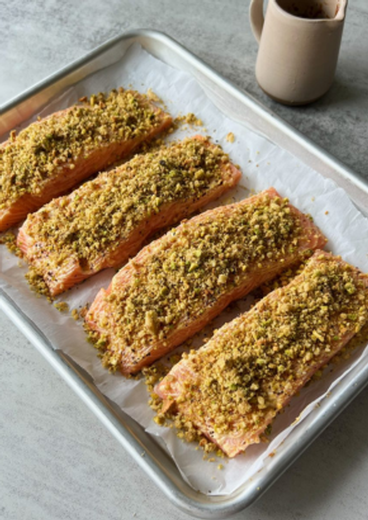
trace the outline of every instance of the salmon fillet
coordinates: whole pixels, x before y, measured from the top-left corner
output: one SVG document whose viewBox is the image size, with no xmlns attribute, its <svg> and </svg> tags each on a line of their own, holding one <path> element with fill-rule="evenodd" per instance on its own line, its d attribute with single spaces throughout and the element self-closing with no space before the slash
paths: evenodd
<svg viewBox="0 0 368 520">
<path fill-rule="evenodd" d="M 103 352 L 102 360 L 105 366 L 111 369 L 119 368 L 123 374 L 135 373 L 170 351 L 200 330 L 233 301 L 243 297 L 256 287 L 271 279 L 287 267 L 300 261 L 313 250 L 324 246 L 327 241 L 311 220 L 279 196 L 275 189 L 271 189 L 237 203 L 208 211 L 182 224 L 146 247 L 127 265 L 116 274 L 107 290 L 101 289 L 91 307 L 86 319 L 86 326 L 97 345 Z"/>
<path fill-rule="evenodd" d="M 151 103 L 147 97 L 134 91 L 120 89 L 112 91 L 108 96 L 101 94 L 82 99 L 80 104 L 55 113 L 44 119 L 33 123 L 16 135 L 15 131 L 11 132 L 10 139 L 0 146 L 0 231 L 3 231 L 22 220 L 31 212 L 35 211 L 55 197 L 64 193 L 88 177 L 126 156 L 143 141 L 151 139 L 173 123 L 170 116 Z"/>
<path fill-rule="evenodd" d="M 164 400 L 164 411 L 171 407 L 219 447 L 228 457 L 234 457 L 252 444 L 259 443 L 261 435 L 277 414 L 306 383 L 318 369 L 327 363 L 362 327 L 368 321 L 368 277 L 339 258 L 318 250 L 309 261 L 305 269 L 288 285 L 269 294 L 250 311 L 220 328 L 206 345 L 182 359 L 155 388 L 157 395 Z"/>
<path fill-rule="evenodd" d="M 215 199 L 237 184 L 242 174 L 231 163 L 220 147 L 214 145 L 200 135 L 162 148 L 156 152 L 139 155 L 113 171 L 101 173 L 97 178 L 86 183 L 69 195 L 53 200 L 36 213 L 30 214 L 18 233 L 17 243 L 28 261 L 47 285 L 53 297 L 105 268 L 120 266 L 137 253 L 148 236 L 159 229 L 176 222 Z"/>
</svg>

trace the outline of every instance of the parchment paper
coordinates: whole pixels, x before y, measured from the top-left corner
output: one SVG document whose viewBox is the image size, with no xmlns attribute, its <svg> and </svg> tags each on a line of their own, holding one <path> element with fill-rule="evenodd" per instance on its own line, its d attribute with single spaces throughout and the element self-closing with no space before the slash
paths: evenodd
<svg viewBox="0 0 368 520">
<path fill-rule="evenodd" d="M 303 212 L 310 213 L 317 224 L 329 239 L 328 248 L 368 273 L 368 222 L 357 210 L 343 190 L 302 163 L 295 157 L 244 126 L 227 118 L 213 105 L 197 82 L 188 74 L 174 69 L 151 56 L 135 43 L 120 61 L 85 79 L 48 105 L 40 114 L 45 115 L 73 104 L 81 96 L 129 85 L 144 93 L 149 87 L 164 101 L 172 115 L 191 112 L 204 121 L 204 127 L 198 130 L 189 129 L 175 132 L 172 139 L 195 133 L 210 135 L 214 141 L 220 143 L 235 163 L 240 165 L 244 175 L 240 186 L 224 199 L 239 200 L 248 195 L 244 187 L 256 192 L 273 186 Z M 164 440 L 184 479 L 194 488 L 206 494 L 230 494 L 259 470 L 270 453 L 276 449 L 294 427 L 303 430 L 303 420 L 316 405 L 361 358 L 368 355 L 368 349 L 356 351 L 349 360 L 332 371 L 328 370 L 321 380 L 308 386 L 275 421 L 269 443 L 250 447 L 245 454 L 227 462 L 219 460 L 215 463 L 202 460 L 203 453 L 193 445 L 182 442 L 172 429 L 159 427 L 152 420 L 154 414 L 147 405 L 148 395 L 143 381 L 128 380 L 118 374 L 112 375 L 102 368 L 93 347 L 86 342 L 81 323 L 73 320 L 69 314 L 61 314 L 43 298 L 38 298 L 31 292 L 24 278 L 26 267 L 18 267 L 18 259 L 1 246 L 0 253 L 1 287 L 40 329 L 57 349 L 61 349 L 69 355 L 92 376 L 98 388 L 143 426 L 150 434 L 159 436 Z M 87 302 L 92 302 L 99 288 L 108 285 L 114 272 L 108 269 L 61 296 L 58 300 L 67 302 L 71 309 L 81 307 Z M 238 302 L 236 308 L 222 313 L 215 323 L 217 327 L 247 308 L 247 302 Z M 234 132 L 235 143 L 226 142 L 227 132 Z M 219 462 L 224 464 L 224 470 L 216 469 Z M 300 421 L 292 425 L 300 413 Z"/>
</svg>

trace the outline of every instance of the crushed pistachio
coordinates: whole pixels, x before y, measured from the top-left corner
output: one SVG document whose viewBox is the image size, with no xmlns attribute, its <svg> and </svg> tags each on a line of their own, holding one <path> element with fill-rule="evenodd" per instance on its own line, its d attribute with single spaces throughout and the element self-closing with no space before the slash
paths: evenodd
<svg viewBox="0 0 368 520">
<path fill-rule="evenodd" d="M 202 127 L 203 125 L 203 121 L 194 114 L 193 113 L 189 113 L 185 115 L 179 115 L 175 118 L 174 123 L 175 128 L 183 127 L 185 128 L 188 124 L 190 127 L 197 126 Z"/>
<path fill-rule="evenodd" d="M 34 267 L 30 267 L 28 271 L 25 275 L 25 277 L 32 290 L 40 296 L 45 296 L 50 302 L 54 299 L 51 296 L 49 289 L 43 278 L 42 274 Z"/>
<path fill-rule="evenodd" d="M 336 336 L 343 341 L 360 331 L 368 319 L 368 291 L 367 276 L 335 257 L 315 254 L 303 272 L 288 285 L 277 290 L 262 300 L 250 311 L 222 327 L 205 346 L 198 351 L 183 355 L 183 360 L 160 382 L 160 390 L 168 401 L 173 391 L 173 402 L 183 420 L 192 421 L 196 427 L 213 439 L 223 438 L 223 447 L 228 437 L 230 448 L 232 435 L 240 439 L 237 448 L 247 445 L 264 427 L 265 433 L 269 433 L 267 426 L 271 420 L 297 391 L 314 375 L 322 376 L 322 370 L 316 370 L 321 363 L 325 363 L 340 350 L 341 342 L 336 342 Z M 186 376 L 181 378 L 180 373 L 184 368 Z M 352 285 L 355 291 L 348 290 Z"/>
<path fill-rule="evenodd" d="M 85 306 L 83 306 L 79 312 L 79 315 L 81 319 L 84 319 L 86 316 L 88 312 L 89 306 L 88 302 Z"/>
<path fill-rule="evenodd" d="M 220 147 L 210 146 L 208 142 L 196 139 L 187 139 L 151 153 L 136 156 L 131 160 L 113 171 L 101 174 L 93 180 L 86 183 L 69 195 L 56 199 L 37 212 L 29 216 L 24 228 L 33 241 L 33 245 L 28 252 L 30 262 L 43 274 L 44 281 L 50 285 L 69 267 L 71 258 L 76 258 L 83 270 L 95 272 L 106 266 L 103 262 L 110 252 L 115 251 L 124 241 L 128 241 L 139 228 L 142 243 L 147 235 L 148 221 L 171 204 L 186 204 L 188 211 L 192 204 L 217 188 L 233 184 L 233 177 L 229 160 Z M 155 328 L 153 315 L 147 313 L 145 322 L 153 332 Z M 168 289 L 162 286 L 161 290 L 163 297 Z M 139 238 L 134 234 L 134 241 L 139 245 Z"/>
<path fill-rule="evenodd" d="M 54 307 L 60 312 L 68 312 L 69 310 L 69 305 L 65 302 L 58 302 L 54 304 Z"/>
<path fill-rule="evenodd" d="M 229 143 L 234 143 L 235 141 L 235 134 L 234 136 L 233 132 L 229 132 L 226 137 L 226 141 L 231 142 Z"/>
<path fill-rule="evenodd" d="M 23 254 L 17 244 L 17 238 L 14 232 L 8 231 L 0 237 L 0 244 L 4 244 L 11 253 L 21 258 L 23 257 Z"/>
<path fill-rule="evenodd" d="M 153 92 L 151 88 L 150 87 L 147 91 L 147 96 L 150 100 L 158 103 L 162 103 L 162 100 Z"/>
<path fill-rule="evenodd" d="M 101 316 L 93 316 L 100 330 L 104 330 L 109 337 L 109 343 L 104 351 L 103 364 L 114 370 L 124 358 L 131 359 L 134 366 L 157 347 L 161 348 L 172 332 L 185 327 L 217 303 L 219 299 L 243 284 L 257 271 L 271 264 L 280 267 L 286 257 L 289 262 L 300 260 L 303 254 L 310 255 L 310 250 L 298 249 L 300 240 L 305 238 L 305 231 L 301 228 L 299 215 L 292 211 L 287 199 L 271 196 L 266 191 L 253 199 L 252 203 L 243 202 L 229 206 L 230 210 L 217 209 L 212 212 L 205 213 L 194 220 L 184 223 L 161 238 L 151 255 L 143 262 L 138 262 L 133 275 L 122 284 L 116 283 L 115 288 L 105 299 L 107 311 Z M 154 312 L 155 327 L 147 317 L 149 312 Z"/>
<path fill-rule="evenodd" d="M 75 321 L 77 321 L 81 318 L 80 317 L 79 313 L 77 309 L 73 309 L 71 313 L 72 317 Z"/>
<path fill-rule="evenodd" d="M 49 180 L 59 174 L 67 167 L 73 169 L 76 163 L 81 157 L 85 159 L 98 150 L 113 143 L 136 138 L 147 133 L 160 124 L 160 110 L 153 107 L 146 97 L 136 92 L 121 89 L 112 91 L 107 95 L 102 93 L 86 98 L 82 98 L 82 105 L 77 105 L 32 124 L 18 134 L 11 132 L 11 138 L 5 146 L 0 148 L 0 210 L 7 208 L 27 192 L 37 196 L 41 194 Z"/>
</svg>

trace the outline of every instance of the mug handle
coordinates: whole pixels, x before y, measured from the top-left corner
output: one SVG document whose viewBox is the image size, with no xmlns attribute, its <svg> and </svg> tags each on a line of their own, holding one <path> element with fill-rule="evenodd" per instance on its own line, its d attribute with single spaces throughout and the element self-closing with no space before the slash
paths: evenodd
<svg viewBox="0 0 368 520">
<path fill-rule="evenodd" d="M 249 11 L 249 16 L 251 28 L 254 36 L 258 43 L 260 43 L 261 36 L 264 22 L 263 7 L 263 0 L 251 0 Z"/>
</svg>

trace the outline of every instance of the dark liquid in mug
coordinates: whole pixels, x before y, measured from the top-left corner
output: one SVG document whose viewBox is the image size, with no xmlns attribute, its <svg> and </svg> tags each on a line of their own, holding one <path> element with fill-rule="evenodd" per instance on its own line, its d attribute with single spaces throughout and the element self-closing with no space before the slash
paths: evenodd
<svg viewBox="0 0 368 520">
<path fill-rule="evenodd" d="M 326 2 L 322 2 L 310 0 L 308 1 L 304 0 L 279 0 L 278 3 L 282 9 L 292 15 L 300 18 L 309 19 L 326 19 L 333 18 L 336 14 L 338 10 L 338 4 L 336 7 L 336 12 L 331 13 L 331 4 L 327 9 L 323 4 Z"/>
</svg>

